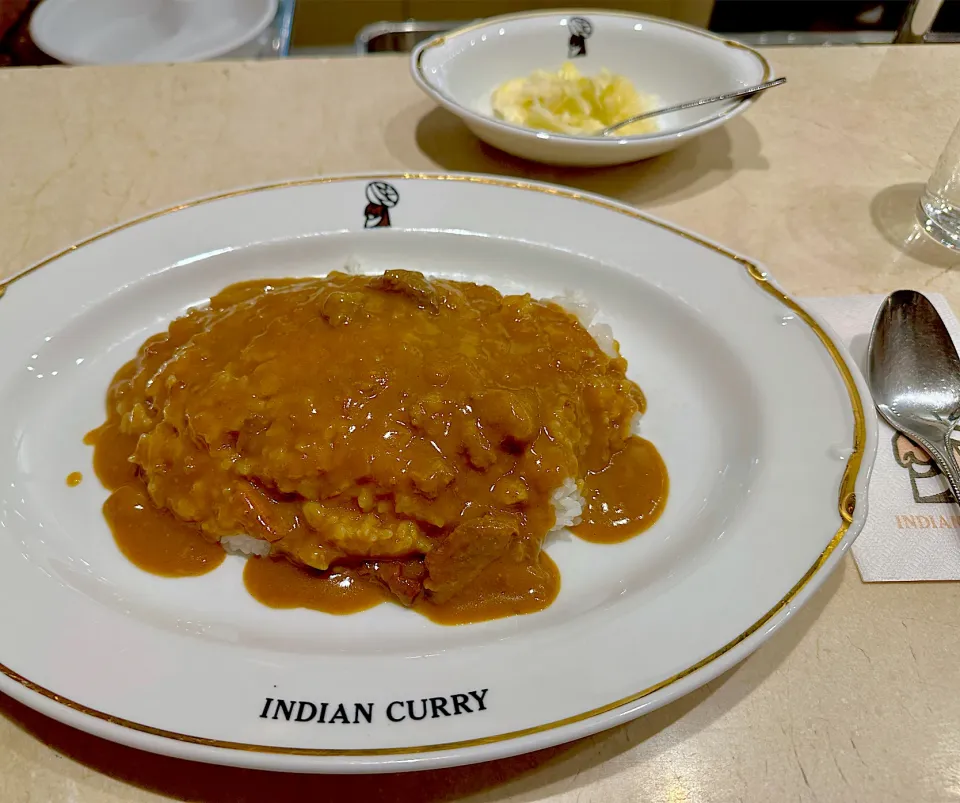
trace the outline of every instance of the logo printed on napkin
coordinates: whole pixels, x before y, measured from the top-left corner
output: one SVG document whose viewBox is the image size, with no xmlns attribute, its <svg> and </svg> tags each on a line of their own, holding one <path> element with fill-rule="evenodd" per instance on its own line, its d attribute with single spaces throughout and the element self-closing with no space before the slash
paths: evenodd
<svg viewBox="0 0 960 803">
<path fill-rule="evenodd" d="M 895 432 L 893 440 L 894 455 L 897 462 L 908 471 L 914 503 L 919 504 L 953 503 L 955 498 L 938 467 L 934 464 L 926 451 L 902 434 Z M 954 457 L 960 460 L 960 444 L 956 439 L 952 440 Z M 951 517 L 960 520 L 960 515 Z"/>
<path fill-rule="evenodd" d="M 944 478 L 923 449 L 893 430 L 880 419 L 878 451 L 868 493 L 868 517 L 863 530 L 851 548 L 862 579 L 866 582 L 960 580 L 960 511 Z M 871 328 L 884 295 L 805 299 L 801 302 L 825 319 L 848 348 L 860 368 L 864 369 L 867 345 Z M 960 324 L 942 295 L 929 295 L 955 342 L 960 344 Z M 954 439 L 955 454 L 960 458 L 960 440 Z M 863 403 L 872 404 L 867 397 Z"/>
</svg>

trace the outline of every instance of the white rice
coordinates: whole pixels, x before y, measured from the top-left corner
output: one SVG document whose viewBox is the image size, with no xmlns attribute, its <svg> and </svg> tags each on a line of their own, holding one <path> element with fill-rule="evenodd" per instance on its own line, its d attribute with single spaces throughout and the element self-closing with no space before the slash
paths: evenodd
<svg viewBox="0 0 960 803">
<path fill-rule="evenodd" d="M 599 311 L 599 307 L 588 299 L 579 291 L 568 291 L 563 295 L 549 299 L 576 317 L 592 336 L 602 351 L 610 357 L 620 356 L 613 334 L 612 328 L 609 324 L 595 321 Z M 640 435 L 640 426 L 642 415 L 639 411 L 634 417 L 631 423 L 630 430 L 632 435 Z"/>
<path fill-rule="evenodd" d="M 351 275 L 357 275 L 362 274 L 362 265 L 359 259 L 354 255 L 350 255 L 344 263 L 343 270 L 344 272 Z"/>
<path fill-rule="evenodd" d="M 566 291 L 564 295 L 548 299 L 574 315 L 593 337 L 603 352 L 612 357 L 619 356 L 610 324 L 595 321 L 600 308 L 579 291 Z M 556 521 L 549 535 L 553 536 L 581 522 L 585 503 L 573 478 L 567 478 L 551 495 L 551 503 L 555 509 Z M 220 542 L 226 552 L 232 554 L 265 556 L 271 553 L 271 544 L 264 540 L 245 535 L 223 536 Z M 344 271 L 349 274 L 362 274 L 362 263 L 354 256 L 349 256 L 344 265 Z M 638 412 L 631 424 L 631 434 L 639 434 L 641 416 Z"/>
<path fill-rule="evenodd" d="M 581 324 L 595 340 L 602 351 L 610 357 L 619 357 L 619 352 L 610 324 L 595 321 L 600 308 L 579 291 L 572 291 L 567 290 L 563 295 L 549 299 L 577 318 Z M 550 496 L 556 515 L 556 522 L 549 535 L 580 523 L 585 503 L 574 481 L 569 478 Z M 631 434 L 640 435 L 641 413 L 637 412 L 630 424 Z"/>
<path fill-rule="evenodd" d="M 555 511 L 556 520 L 551 533 L 576 525 L 581 522 L 584 505 L 584 501 L 573 478 L 567 478 L 551 495 L 551 502 Z"/>
<path fill-rule="evenodd" d="M 251 555 L 266 556 L 270 554 L 271 550 L 271 543 L 265 540 L 246 535 L 234 535 L 232 536 L 225 536 L 220 539 L 220 543 L 224 550 L 229 554 L 237 554 L 247 556 Z"/>
<path fill-rule="evenodd" d="M 602 322 L 594 322 L 600 308 L 578 291 L 566 291 L 564 295 L 548 299 L 576 317 L 592 336 L 602 351 L 610 357 L 615 357 L 619 355 L 610 325 Z"/>
<path fill-rule="evenodd" d="M 566 290 L 562 296 L 553 297 L 548 300 L 560 306 L 570 313 L 577 317 L 584 327 L 589 327 L 599 312 L 599 307 L 579 291 L 572 291 Z"/>
</svg>

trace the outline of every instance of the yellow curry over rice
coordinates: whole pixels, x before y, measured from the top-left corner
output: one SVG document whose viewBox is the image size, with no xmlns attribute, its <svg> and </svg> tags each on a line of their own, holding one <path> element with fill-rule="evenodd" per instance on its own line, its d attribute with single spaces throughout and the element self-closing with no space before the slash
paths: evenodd
<svg viewBox="0 0 960 803">
<path fill-rule="evenodd" d="M 143 344 L 136 357 L 118 372 L 107 394 L 108 421 L 88 436 L 98 477 L 112 492 L 103 509 L 123 554 L 146 571 L 169 576 L 199 575 L 216 567 L 226 555 L 219 539 L 247 535 L 260 554 L 247 560 L 244 578 L 250 594 L 268 605 L 351 613 L 391 598 L 441 623 L 463 623 L 543 610 L 559 591 L 559 573 L 542 546 L 560 511 L 583 495 L 582 521 L 572 532 L 590 541 L 622 541 L 651 525 L 664 506 L 668 485 L 665 467 L 652 443 L 631 435 L 631 421 L 645 407 L 640 388 L 625 376 L 626 360 L 608 356 L 575 317 L 556 304 L 521 295 L 504 296 L 491 287 L 429 278 L 399 269 L 374 277 L 334 273 L 322 278 L 244 282 L 227 287 L 204 308 L 193 309 Z"/>
</svg>

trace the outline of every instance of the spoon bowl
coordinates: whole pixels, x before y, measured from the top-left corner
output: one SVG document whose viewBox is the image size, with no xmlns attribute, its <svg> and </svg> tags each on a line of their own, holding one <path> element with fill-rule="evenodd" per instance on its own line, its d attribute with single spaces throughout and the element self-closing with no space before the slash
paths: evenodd
<svg viewBox="0 0 960 803">
<path fill-rule="evenodd" d="M 893 293 L 883 302 L 876 318 L 868 346 L 867 379 L 878 411 L 891 426 L 909 437 L 926 450 L 948 480 L 956 498 L 960 500 L 960 468 L 954 455 L 951 436 L 960 421 L 960 356 L 942 319 L 927 297 L 915 291 L 901 290 Z"/>
</svg>

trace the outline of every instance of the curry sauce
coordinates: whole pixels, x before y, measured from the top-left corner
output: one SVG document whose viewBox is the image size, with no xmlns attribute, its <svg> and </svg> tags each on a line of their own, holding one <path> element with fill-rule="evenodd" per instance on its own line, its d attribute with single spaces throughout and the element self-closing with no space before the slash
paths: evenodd
<svg viewBox="0 0 960 803">
<path fill-rule="evenodd" d="M 248 559 L 243 579 L 250 594 L 267 605 L 351 614 L 390 599 L 444 624 L 462 623 L 542 610 L 554 600 L 561 584 L 558 569 L 543 550 L 543 541 L 573 497 L 584 498 L 582 520 L 572 531 L 589 541 L 620 542 L 650 526 L 664 507 L 668 485 L 666 469 L 653 444 L 631 435 L 632 420 L 645 407 L 642 392 L 626 375 L 626 360 L 606 354 L 576 318 L 559 306 L 523 295 L 503 296 L 492 287 L 435 279 L 406 270 L 371 277 L 334 273 L 322 278 L 235 283 L 148 340 L 114 379 L 107 396 L 107 421 L 86 438 L 94 447 L 95 473 L 112 493 L 103 509 L 121 551 L 141 569 L 168 576 L 198 575 L 214 569 L 239 535 L 267 556 Z"/>
</svg>

